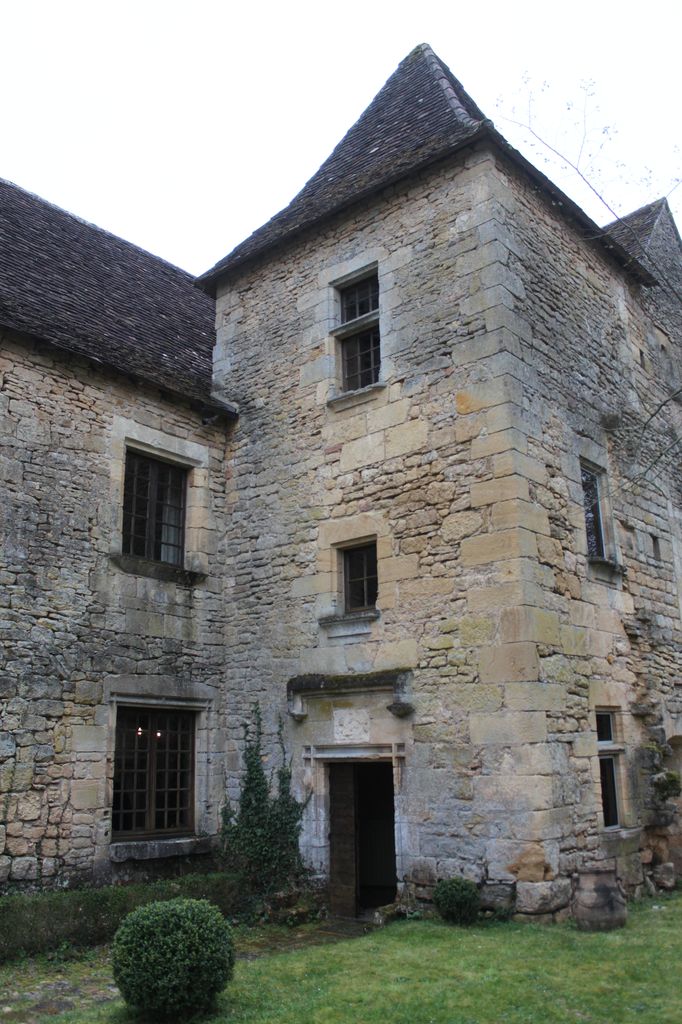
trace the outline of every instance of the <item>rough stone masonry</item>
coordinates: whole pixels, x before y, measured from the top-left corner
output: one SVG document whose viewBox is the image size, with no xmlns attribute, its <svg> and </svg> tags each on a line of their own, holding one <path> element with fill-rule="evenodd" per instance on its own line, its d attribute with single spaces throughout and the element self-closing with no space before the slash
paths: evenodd
<svg viewBox="0 0 682 1024">
<path fill-rule="evenodd" d="M 480 882 L 485 902 L 546 920 L 567 913 L 578 871 L 611 865 L 630 894 L 670 881 L 682 866 L 682 841 L 674 799 L 661 799 L 656 780 L 679 768 L 682 755 L 682 492 L 679 470 L 680 404 L 671 397 L 680 378 L 680 237 L 662 206 L 644 252 L 628 258 L 626 240 L 610 242 L 499 137 L 427 46 L 409 56 L 327 163 L 288 208 L 199 282 L 217 297 L 212 399 L 238 404 L 238 424 L 209 421 L 188 402 L 8 334 L 3 340 L 3 463 L 8 492 L 2 627 L 11 651 L 1 683 L 0 783 L 7 822 L 0 865 L 9 883 L 127 875 L 140 860 L 149 869 L 211 849 L 225 792 L 238 799 L 244 724 L 259 701 L 273 765 L 281 718 L 297 794 L 307 801 L 302 842 L 305 857 L 321 881 L 330 876 L 330 773 L 334 763 L 392 764 L 397 891 L 427 898 L 436 879 L 461 874 Z M 187 707 L 197 715 L 196 824 L 191 835 L 120 840 L 110 834 L 117 709 L 136 705 Z M 142 575 L 120 558 L 122 477 L 129 441 L 191 465 L 185 576 L 166 580 Z M 347 284 L 377 276 L 380 371 L 370 385 L 345 389 L 340 299 Z M 364 546 L 376 550 L 377 599 L 359 614 L 348 609 L 345 552 Z M 600 553 L 590 549 L 584 474 L 599 481 Z M 429 131 L 413 140 L 417 96 Z M 402 111 L 408 128 L 392 129 L 387 111 Z"/>
</svg>

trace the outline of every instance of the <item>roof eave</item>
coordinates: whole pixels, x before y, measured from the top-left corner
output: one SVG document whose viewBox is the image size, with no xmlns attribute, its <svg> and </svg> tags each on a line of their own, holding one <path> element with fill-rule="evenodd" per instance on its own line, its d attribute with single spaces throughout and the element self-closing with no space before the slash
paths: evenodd
<svg viewBox="0 0 682 1024">
<path fill-rule="evenodd" d="M 198 411 L 211 417 L 220 416 L 235 422 L 239 417 L 238 407 L 232 403 L 221 400 L 211 395 L 202 395 L 198 392 L 191 392 L 143 374 L 138 371 L 124 370 L 112 360 L 96 357 L 69 347 L 58 340 L 34 333 L 9 320 L 0 319 L 0 327 L 33 342 L 37 342 L 84 360 L 93 366 L 105 368 L 119 375 L 182 399 Z"/>
<path fill-rule="evenodd" d="M 656 284 L 656 280 L 644 266 L 597 224 L 572 200 L 518 151 L 508 143 L 489 120 L 484 120 L 478 129 L 460 143 L 451 145 L 432 155 L 421 164 L 357 193 L 351 198 L 300 227 L 295 227 L 276 240 L 231 261 L 221 267 L 222 261 L 210 270 L 196 278 L 194 284 L 213 298 L 216 297 L 218 283 L 282 247 L 348 209 L 363 201 L 486 138 L 492 142 L 525 173 L 541 187 L 544 193 L 587 232 L 587 240 L 593 240 L 641 283 L 649 286 Z"/>
</svg>

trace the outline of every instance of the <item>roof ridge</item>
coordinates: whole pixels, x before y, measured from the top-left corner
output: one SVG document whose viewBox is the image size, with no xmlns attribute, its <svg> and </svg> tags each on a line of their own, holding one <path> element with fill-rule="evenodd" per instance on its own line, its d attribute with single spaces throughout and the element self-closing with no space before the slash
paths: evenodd
<svg viewBox="0 0 682 1024">
<path fill-rule="evenodd" d="M 125 245 L 127 248 L 143 254 L 155 260 L 159 263 L 177 272 L 190 281 L 194 282 L 194 275 L 173 263 L 109 230 L 98 225 L 68 210 L 30 190 L 26 189 L 9 179 L 0 177 L 0 186 L 7 186 L 24 195 L 86 227 Z"/>
<path fill-rule="evenodd" d="M 420 51 L 431 67 L 436 79 L 439 83 L 451 108 L 457 117 L 473 128 L 478 128 L 486 120 L 485 116 L 474 118 L 461 101 L 453 81 L 465 92 L 459 82 L 446 68 L 428 43 L 421 43 L 413 52 Z"/>
</svg>

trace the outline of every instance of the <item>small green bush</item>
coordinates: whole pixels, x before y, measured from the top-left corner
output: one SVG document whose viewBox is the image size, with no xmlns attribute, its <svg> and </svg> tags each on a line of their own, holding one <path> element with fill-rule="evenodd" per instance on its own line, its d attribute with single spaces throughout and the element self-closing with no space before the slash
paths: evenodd
<svg viewBox="0 0 682 1024">
<path fill-rule="evenodd" d="M 662 802 L 679 797 L 682 792 L 682 784 L 680 775 L 677 771 L 671 770 L 665 770 L 653 776 L 652 781 L 654 790 L 657 797 Z"/>
<path fill-rule="evenodd" d="M 480 898 L 478 889 L 474 882 L 460 877 L 439 881 L 433 889 L 433 902 L 441 916 L 446 920 L 461 925 L 469 925 L 475 923 L 479 912 Z"/>
<path fill-rule="evenodd" d="M 189 874 L 153 882 L 59 890 L 11 895 L 0 897 L 0 963 L 23 954 L 31 955 L 58 949 L 68 943 L 76 947 L 90 946 L 110 940 L 125 917 L 136 908 L 155 901 L 183 898 L 207 899 L 229 918 L 244 910 L 246 899 L 241 881 L 231 873 L 217 872 L 210 874 Z"/>
<path fill-rule="evenodd" d="M 218 909 L 205 900 L 178 899 L 165 902 L 156 902 L 137 909 L 127 917 L 116 933 L 112 949 L 112 965 L 114 978 L 126 1002 L 148 1016 L 164 1020 L 175 1014 L 182 1019 L 208 1009 L 232 976 L 234 964 L 234 949 L 230 928 Z"/>
</svg>

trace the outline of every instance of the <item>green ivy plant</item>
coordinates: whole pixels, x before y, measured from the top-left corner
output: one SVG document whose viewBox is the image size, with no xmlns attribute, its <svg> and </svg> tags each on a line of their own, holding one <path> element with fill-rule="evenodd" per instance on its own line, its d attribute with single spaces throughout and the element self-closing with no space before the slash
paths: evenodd
<svg viewBox="0 0 682 1024">
<path fill-rule="evenodd" d="M 239 805 L 236 813 L 228 801 L 223 810 L 221 832 L 225 856 L 230 866 L 239 871 L 253 894 L 264 895 L 289 887 L 300 880 L 304 872 L 299 846 L 299 840 L 304 806 L 291 793 L 291 769 L 285 754 L 282 725 L 280 720 L 278 734 L 282 762 L 276 773 L 276 786 L 273 794 L 265 769 L 262 748 L 262 719 L 259 705 L 255 704 L 253 712 L 253 725 L 244 727 L 244 776 Z"/>
<path fill-rule="evenodd" d="M 655 774 L 652 778 L 652 783 L 654 791 L 658 799 L 662 802 L 679 797 L 682 792 L 682 784 L 680 775 L 677 771 L 671 770 L 666 770 Z"/>
</svg>

